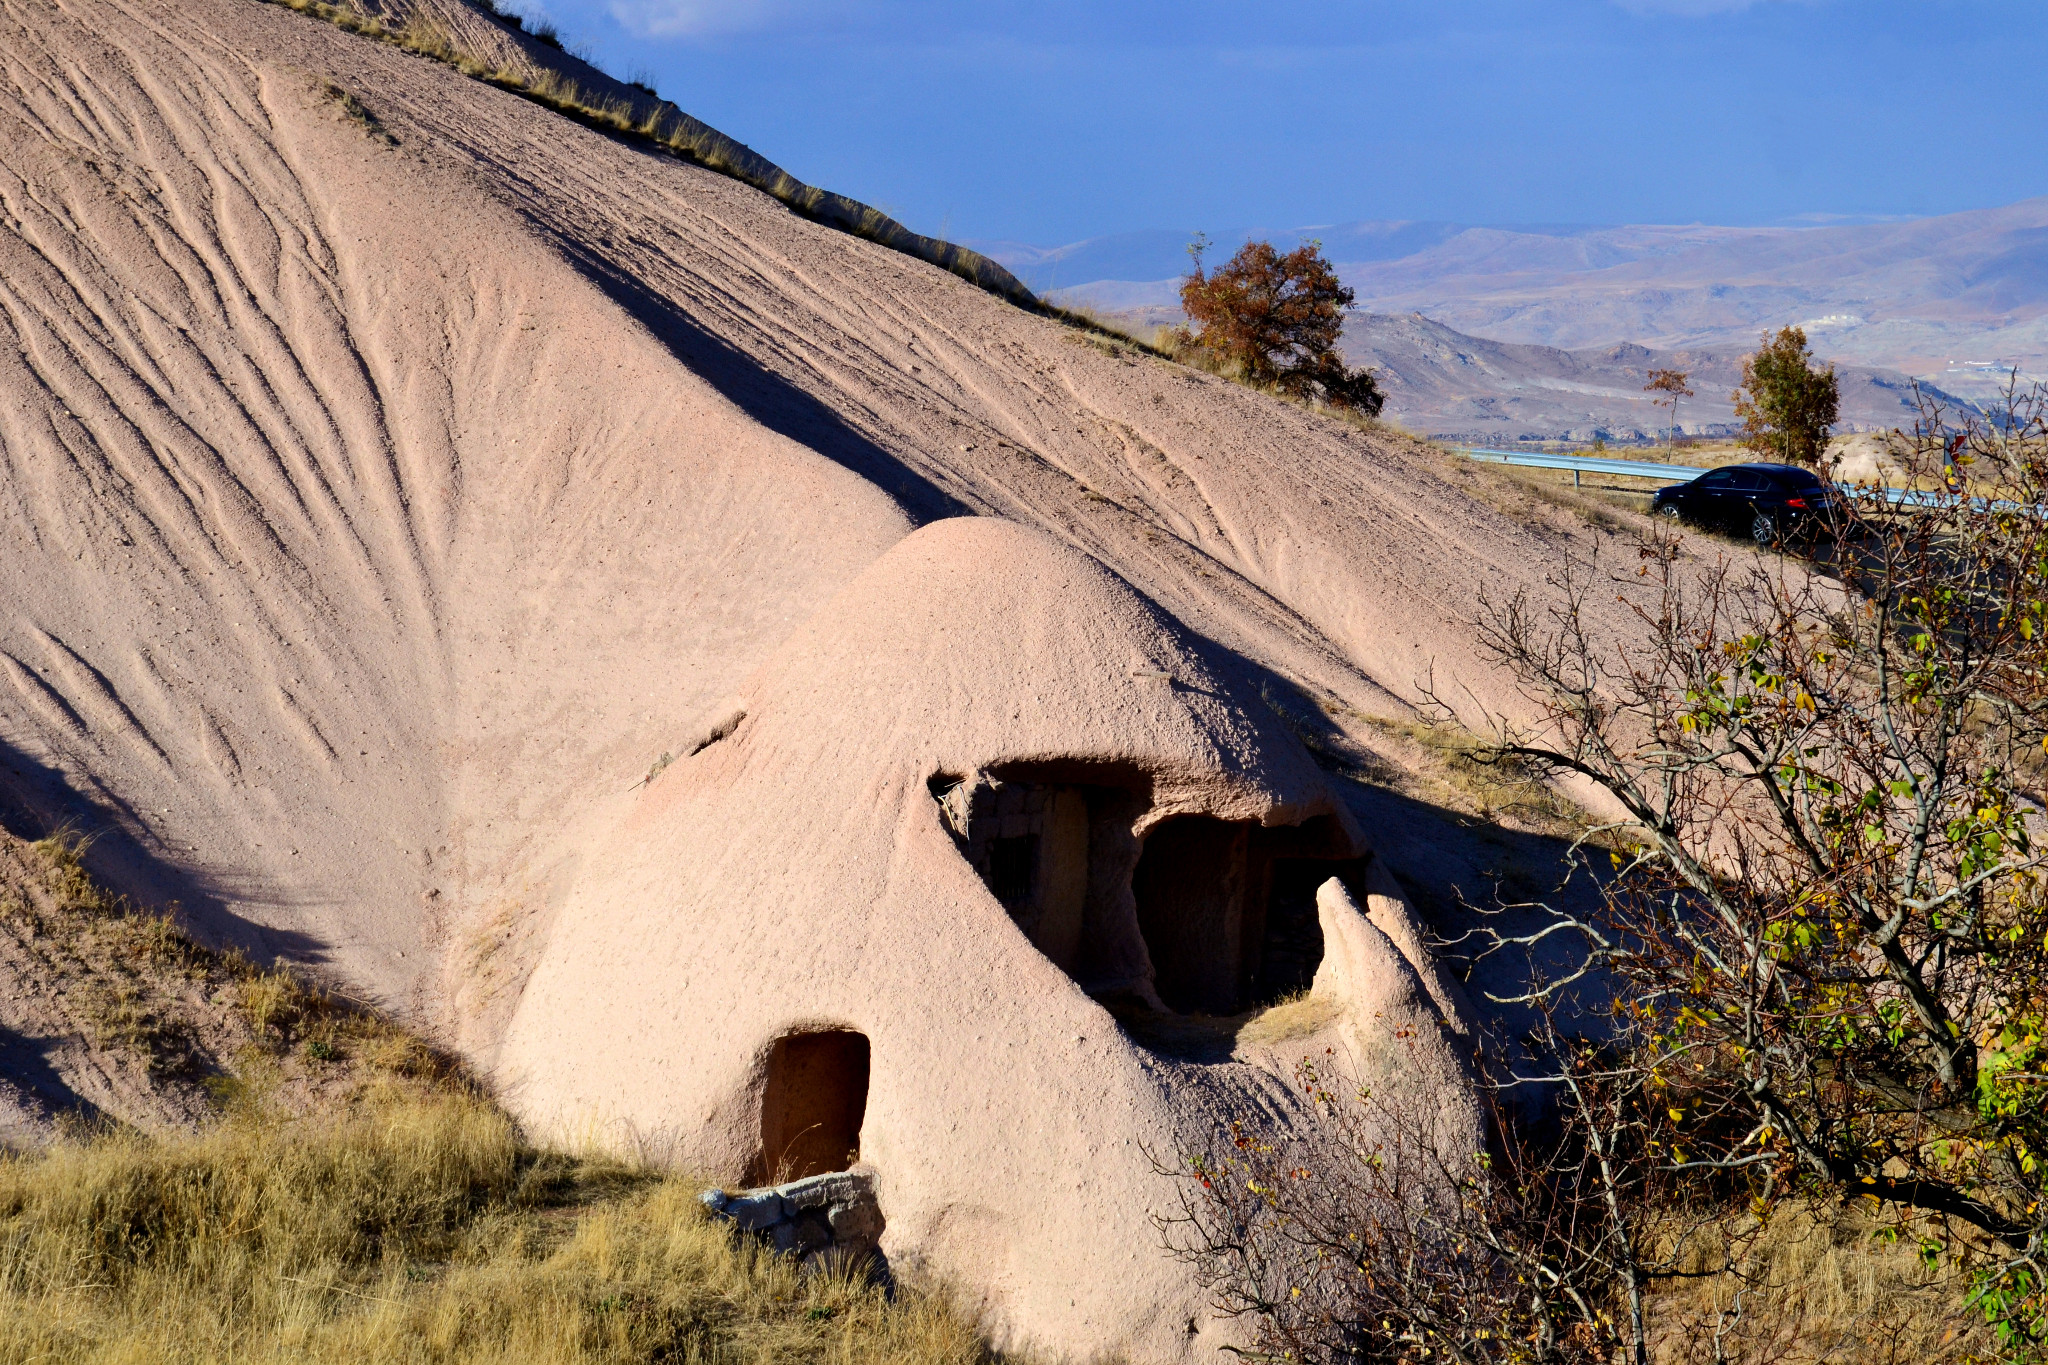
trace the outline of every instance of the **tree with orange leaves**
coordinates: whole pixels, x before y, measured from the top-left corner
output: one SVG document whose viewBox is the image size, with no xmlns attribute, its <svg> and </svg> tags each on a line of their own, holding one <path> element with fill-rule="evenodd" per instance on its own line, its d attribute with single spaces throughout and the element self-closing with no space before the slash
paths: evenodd
<svg viewBox="0 0 2048 1365">
<path fill-rule="evenodd" d="M 1342 285 L 1314 239 L 1283 255 L 1268 241 L 1249 242 L 1215 273 L 1205 273 L 1202 257 L 1207 241 L 1199 236 L 1190 248 L 1194 267 L 1180 289 L 1183 311 L 1201 329 L 1198 335 L 1182 330 L 1182 346 L 1217 369 L 1251 384 L 1377 416 L 1385 402 L 1369 369 L 1348 370 L 1336 348 L 1343 326 L 1343 313 L 1356 296 Z"/>
<path fill-rule="evenodd" d="M 1650 369 L 1649 382 L 1645 384 L 1644 391 L 1662 393 L 1664 397 L 1652 401 L 1660 406 L 1668 403 L 1672 410 L 1671 443 L 1675 449 L 1677 429 L 1676 416 L 1679 399 L 1685 396 L 1693 396 L 1694 392 L 1688 385 L 1688 373 L 1675 369 Z"/>
</svg>

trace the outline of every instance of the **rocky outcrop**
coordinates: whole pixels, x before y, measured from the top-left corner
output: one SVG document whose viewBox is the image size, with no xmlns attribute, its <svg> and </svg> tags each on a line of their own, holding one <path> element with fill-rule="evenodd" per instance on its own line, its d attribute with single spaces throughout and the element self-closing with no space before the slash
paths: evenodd
<svg viewBox="0 0 2048 1365">
<path fill-rule="evenodd" d="M 798 1256 L 807 1268 L 880 1265 L 879 1242 L 886 1225 L 874 1191 L 871 1173 L 858 1170 L 819 1175 L 777 1186 L 731 1194 L 718 1190 L 707 1190 L 700 1198 L 714 1216 L 733 1223 L 740 1231 L 757 1235 L 780 1253 Z"/>
</svg>

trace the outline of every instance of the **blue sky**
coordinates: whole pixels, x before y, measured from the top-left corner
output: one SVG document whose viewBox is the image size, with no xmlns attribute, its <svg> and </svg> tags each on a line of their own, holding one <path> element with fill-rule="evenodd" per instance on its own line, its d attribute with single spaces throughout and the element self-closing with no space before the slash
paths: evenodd
<svg viewBox="0 0 2048 1365">
<path fill-rule="evenodd" d="M 2048 192 L 2048 0 L 1022 0 L 528 0 L 611 72 L 646 77 L 667 97 L 809 181 L 878 205 L 925 233 L 1052 244 L 1131 230 L 1301 226 L 1364 219 L 1436 219 L 1467 223 L 1782 222 L 1810 215 L 1920 215 L 1991 206 Z"/>
</svg>

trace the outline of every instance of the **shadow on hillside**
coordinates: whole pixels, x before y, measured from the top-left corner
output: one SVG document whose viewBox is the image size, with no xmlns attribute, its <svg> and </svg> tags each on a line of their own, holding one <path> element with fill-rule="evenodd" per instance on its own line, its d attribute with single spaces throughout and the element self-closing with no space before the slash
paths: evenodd
<svg viewBox="0 0 2048 1365">
<path fill-rule="evenodd" d="M 59 771 L 0 740 L 0 829 L 25 840 L 37 840 L 64 829 L 88 841 L 83 860 L 88 872 L 103 885 L 148 910 L 170 913 L 194 940 L 216 949 L 236 948 L 261 966 L 282 962 L 314 966 L 328 960 L 328 945 L 310 935 L 260 924 L 230 910 L 222 887 L 154 850 L 135 811 L 111 792 L 84 793 Z"/>
<path fill-rule="evenodd" d="M 108 1127 L 112 1120 L 105 1111 L 72 1088 L 49 1057 L 50 1040 L 32 1037 L 0 1025 L 0 1093 L 0 1151 L 23 1134 L 9 1132 L 11 1118 L 15 1124 L 27 1123 L 32 1133 L 50 1119 L 90 1128 Z"/>
<path fill-rule="evenodd" d="M 1517 948 L 1481 955 L 1479 935 L 1486 928 L 1505 935 L 1526 933 L 1548 920 L 1545 906 L 1579 915 L 1594 911 L 1600 896 L 1599 882 L 1584 861 L 1572 868 L 1569 837 L 1511 826 L 1424 800 L 1398 789 L 1393 773 L 1379 771 L 1295 683 L 1241 656 L 1229 655 L 1234 666 L 1323 769 L 1373 848 L 1400 884 L 1437 946 L 1440 960 L 1465 985 L 1470 1002 L 1488 1028 L 1513 1037 L 1535 1022 L 1527 1008 L 1495 1003 L 1492 998 L 1520 995 L 1537 975 L 1554 980 L 1569 972 L 1576 943 L 1567 936 L 1552 938 L 1534 958 Z M 1588 987 L 1567 1011 L 1594 1030 L 1606 1003 L 1598 987 Z"/>
<path fill-rule="evenodd" d="M 698 324 L 673 302 L 605 260 L 569 241 L 561 242 L 570 259 L 625 310 L 649 329 L 690 371 L 705 380 L 756 422 L 826 457 L 893 497 L 917 525 L 975 512 L 849 424 L 829 406 Z"/>
<path fill-rule="evenodd" d="M 1545 921 L 1542 905 L 1577 913 L 1591 912 L 1598 902 L 1598 886 L 1583 866 L 1567 880 L 1570 840 L 1555 835 L 1520 830 L 1428 803 L 1354 773 L 1333 773 L 1338 789 L 1423 920 L 1447 966 L 1466 983 L 1474 1008 L 1510 1018 L 1519 1012 L 1509 1006 L 1490 1005 L 1487 997 L 1519 995 L 1537 973 L 1554 978 L 1564 974 L 1570 959 L 1570 940 L 1556 939 L 1534 961 L 1514 950 L 1480 959 L 1473 932 L 1485 925 L 1505 934 L 1525 932 Z"/>
</svg>

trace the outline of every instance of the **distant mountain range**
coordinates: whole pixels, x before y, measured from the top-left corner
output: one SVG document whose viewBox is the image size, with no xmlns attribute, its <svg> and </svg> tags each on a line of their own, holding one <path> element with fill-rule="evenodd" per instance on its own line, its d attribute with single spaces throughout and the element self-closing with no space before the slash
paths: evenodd
<svg viewBox="0 0 2048 1365">
<path fill-rule="evenodd" d="M 1040 247 L 1006 241 L 975 242 L 969 245 L 1003 263 L 1038 292 L 1060 292 L 1107 283 L 1153 282 L 1151 303 L 1172 302 L 1166 282 L 1188 271 L 1191 231 L 1148 230 L 1101 237 L 1057 247 Z M 1218 234 L 1208 258 L 1212 265 L 1226 258 L 1245 239 L 1264 238 L 1289 247 L 1310 237 L 1320 239 L 1331 260 L 1349 264 L 1391 261 L 1414 257 L 1473 229 L 1456 224 L 1437 222 L 1364 221 L 1332 227 L 1283 230 L 1257 230 Z M 1553 231 L 1568 232 L 1594 230 L 1565 227 Z"/>
<path fill-rule="evenodd" d="M 2048 375 L 2048 197 L 1997 208 L 1907 221 L 1804 227 L 1625 226 L 1477 226 L 1437 222 L 1372 221 L 1284 231 L 1218 234 L 1212 264 L 1252 235 L 1286 245 L 1315 236 L 1357 296 L 1361 314 L 1421 314 L 1464 335 L 1574 351 L 1631 344 L 1670 350 L 1742 351 L 1753 348 L 1759 331 L 1789 323 L 1805 325 L 1818 353 L 1844 362 L 1901 371 L 1973 397 L 1990 397 L 1993 376 L 2017 366 L 2024 374 Z M 1046 248 L 997 241 L 972 244 L 1060 301 L 1161 318 L 1174 310 L 1177 277 L 1187 269 L 1187 233 L 1153 230 Z"/>
<path fill-rule="evenodd" d="M 1469 336 L 1417 315 L 1353 314 L 1343 345 L 1351 364 L 1372 367 L 1388 397 L 1387 415 L 1419 434 L 1486 444 L 1558 439 L 1626 444 L 1662 439 L 1671 421 L 1670 408 L 1657 406 L 1643 387 L 1652 368 L 1672 368 L 1687 372 L 1696 396 L 1681 399 L 1676 417 L 1683 433 L 1698 436 L 1725 436 L 1737 431 L 1731 395 L 1739 380 L 1742 349 L 1688 348 L 1656 351 L 1633 343 L 1573 349 L 1494 341 Z M 1896 371 L 1840 365 L 1841 432 L 1912 428 L 1918 414 L 1913 379 Z M 1967 404 L 1930 385 L 1921 390 L 1953 409 Z"/>
</svg>

